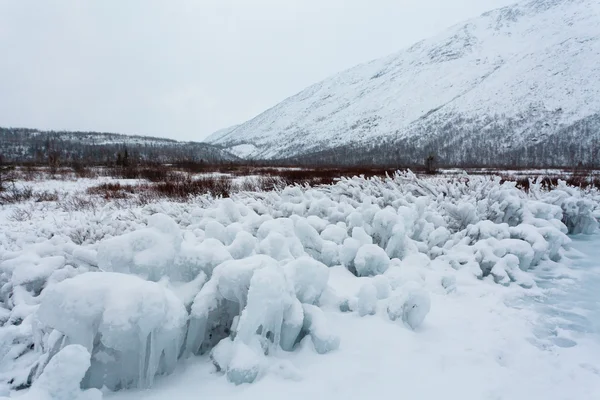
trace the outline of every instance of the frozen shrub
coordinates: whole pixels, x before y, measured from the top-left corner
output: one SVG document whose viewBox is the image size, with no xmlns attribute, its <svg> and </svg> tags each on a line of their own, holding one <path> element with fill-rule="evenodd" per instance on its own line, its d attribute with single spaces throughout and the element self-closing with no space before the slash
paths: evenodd
<svg viewBox="0 0 600 400">
<path fill-rule="evenodd" d="M 534 253 L 531 265 L 536 267 L 542 259 L 549 256 L 549 244 L 544 237 L 538 228 L 528 224 L 522 224 L 510 228 L 510 233 L 512 238 L 520 239 L 526 241 L 531 247 Z"/>
<path fill-rule="evenodd" d="M 339 265 L 340 261 L 340 246 L 335 243 L 330 241 L 324 240 L 322 245 L 321 254 L 317 258 L 323 263 L 328 266 L 332 266 Z"/>
<path fill-rule="evenodd" d="M 217 240 L 224 244 L 226 243 L 227 239 L 227 234 L 225 226 L 218 222 L 213 220 L 208 222 L 204 227 L 205 237 L 208 238 L 212 238 Z"/>
<path fill-rule="evenodd" d="M 281 334 L 280 345 L 283 350 L 288 351 L 292 351 L 297 342 L 301 339 L 303 326 L 305 321 L 305 315 L 303 307 L 304 305 L 295 299 L 285 311 L 283 318 L 283 322 L 281 330 Z"/>
<path fill-rule="evenodd" d="M 410 282 L 421 284 L 424 282 L 424 278 L 425 268 L 428 268 L 430 261 L 426 255 L 420 253 L 416 253 L 400 261 L 401 260 L 393 259 L 390 267 L 385 273 L 384 275 L 393 290 Z"/>
<path fill-rule="evenodd" d="M 391 207 L 387 207 L 387 208 L 380 210 L 374 215 L 373 220 L 372 226 L 373 230 L 373 237 L 374 243 L 377 243 L 381 248 L 385 248 L 387 245 L 389 240 L 393 233 L 392 231 L 396 224 L 398 220 L 398 216 L 396 212 Z"/>
<path fill-rule="evenodd" d="M 504 275 L 501 271 L 504 270 L 510 280 L 525 288 L 530 288 L 535 286 L 535 282 L 531 276 L 520 269 L 520 261 L 518 257 L 512 254 L 508 254 L 497 261 L 492 270 L 495 278 L 498 277 L 498 283 L 505 284 Z"/>
<path fill-rule="evenodd" d="M 406 300 L 403 305 L 402 320 L 413 329 L 418 328 L 422 323 L 430 310 L 430 298 L 428 292 L 421 290 L 412 290 L 408 295 Z"/>
<path fill-rule="evenodd" d="M 391 258 L 395 258 L 402 259 L 408 254 L 417 250 L 416 246 L 412 242 L 405 232 L 405 227 L 399 224 L 394 226 L 392 230 L 392 235 L 390 236 L 385 249 L 386 254 Z"/>
<path fill-rule="evenodd" d="M 338 335 L 333 334 L 328 326 L 325 316 L 320 308 L 307 304 L 303 304 L 304 318 L 303 331 L 310 335 L 311 340 L 317 353 L 322 354 L 338 349 L 340 342 Z"/>
<path fill-rule="evenodd" d="M 37 294 L 41 291 L 49 277 L 56 271 L 65 267 L 66 260 L 64 256 L 53 256 L 41 257 L 37 254 L 27 252 L 16 257 L 8 259 L 0 263 L 0 273 L 5 274 L 7 281 L 9 275 L 12 286 L 22 285 L 33 293 Z"/>
<path fill-rule="evenodd" d="M 260 347 L 254 340 L 254 346 L 252 347 L 242 342 L 234 342 L 230 361 L 226 371 L 227 379 L 231 382 L 237 385 L 254 382 L 258 377 L 261 371 L 264 357 L 260 351 Z"/>
<path fill-rule="evenodd" d="M 329 270 L 327 266 L 309 257 L 301 257 L 285 265 L 284 269 L 290 282 L 293 284 L 296 296 L 300 302 L 308 304 L 316 304 L 326 287 L 329 276 Z"/>
<path fill-rule="evenodd" d="M 322 232 L 329 224 L 329 221 L 327 220 L 314 215 L 310 215 L 306 217 L 306 221 L 318 232 Z"/>
<path fill-rule="evenodd" d="M 354 238 L 346 238 L 344 241 L 342 246 L 340 246 L 339 255 L 340 261 L 346 268 L 352 272 L 356 273 L 354 262 L 356 255 L 358 251 L 361 246 L 361 242 Z"/>
<path fill-rule="evenodd" d="M 80 344 L 92 354 L 92 362 L 82 387 L 107 387 L 113 390 L 125 387 L 147 387 L 151 385 L 155 375 L 170 372 L 174 369 L 182 343 L 187 314 L 182 302 L 169 290 L 155 283 L 146 281 L 134 276 L 115 273 L 98 273 L 90 272 L 65 280 L 50 287 L 44 291 L 42 301 L 36 315 L 44 332 L 54 329 L 64 335 L 63 344 Z"/>
<path fill-rule="evenodd" d="M 259 247 L 261 254 L 267 254 L 274 258 L 281 260 L 300 257 L 305 254 L 304 248 L 300 239 L 296 236 L 294 224 L 293 220 L 289 218 L 277 218 L 279 219 L 268 220 L 263 222 L 258 229 L 256 236 L 260 241 Z"/>
<path fill-rule="evenodd" d="M 323 240 L 316 229 L 305 219 L 298 219 L 295 223 L 295 233 L 298 238 L 302 244 L 305 251 L 314 257 L 321 253 L 323 245 Z"/>
<path fill-rule="evenodd" d="M 515 226 L 522 222 L 524 206 L 526 201 L 523 192 L 516 190 L 514 182 L 507 182 L 492 188 L 487 196 L 487 211 L 486 219 L 498 224 L 505 223 L 511 226 Z"/>
<path fill-rule="evenodd" d="M 102 241 L 98 247 L 98 265 L 103 271 L 118 272 L 138 275 L 153 281 L 158 281 L 164 276 L 170 276 L 176 255 L 180 248 L 183 239 L 180 229 L 174 221 L 164 214 L 153 214 L 148 221 L 148 227 L 119 236 Z"/>
<path fill-rule="evenodd" d="M 511 281 L 509 276 L 505 269 L 504 267 L 503 269 L 503 263 L 499 262 L 498 262 L 493 265 L 489 273 L 493 276 L 494 282 L 502 285 L 507 286 L 509 285 Z"/>
<path fill-rule="evenodd" d="M 361 227 L 354 227 L 352 230 L 352 238 L 356 240 L 362 244 L 373 244 L 373 240 L 371 236 Z"/>
<path fill-rule="evenodd" d="M 240 314 L 247 302 L 248 291 L 254 271 L 269 266 L 277 265 L 276 260 L 264 255 L 255 255 L 242 260 L 233 260 L 222 263 L 215 269 L 211 278 L 196 295 L 192 305 L 186 345 L 186 353 L 203 353 L 213 347 L 222 339 L 229 336 L 234 318 Z"/>
<path fill-rule="evenodd" d="M 200 273 L 204 273 L 210 277 L 214 268 L 218 265 L 232 258 L 226 246 L 216 239 L 209 238 L 199 243 L 196 239 L 188 240 L 184 240 L 174 260 L 169 276 L 173 280 L 189 282 L 196 278 Z"/>
<path fill-rule="evenodd" d="M 521 270 L 526 271 L 530 269 L 535 257 L 535 253 L 531 245 L 525 241 L 516 239 L 503 239 L 498 242 L 496 246 L 495 253 L 501 253 L 500 255 L 508 254 L 512 254 L 518 257 L 519 262 L 519 266 Z"/>
<path fill-rule="evenodd" d="M 321 233 L 321 237 L 325 240 L 331 241 L 337 244 L 342 244 L 345 238 L 347 237 L 347 233 L 346 229 L 336 225 L 328 225 Z"/>
<path fill-rule="evenodd" d="M 24 396 L 18 397 L 24 400 L 102 400 L 102 393 L 97 389 L 92 389 L 82 390 L 79 385 L 90 366 L 90 354 L 85 347 L 78 345 L 68 345 L 58 352 L 49 362 L 44 369 L 43 373 L 39 377 L 33 384 L 30 390 Z"/>
<path fill-rule="evenodd" d="M 371 281 L 372 285 L 376 288 L 377 296 L 378 299 L 384 299 L 390 296 L 391 290 L 391 285 L 388 278 L 383 275 L 378 275 L 373 277 Z"/>
<path fill-rule="evenodd" d="M 227 250 L 231 256 L 235 259 L 242 259 L 250 256 L 254 254 L 255 248 L 257 244 L 257 239 L 249 233 L 245 231 L 239 231 L 235 236 L 235 238 L 229 246 L 227 246 Z"/>
<path fill-rule="evenodd" d="M 386 252 L 379 246 L 372 244 L 367 244 L 361 246 L 358 250 L 354 262 L 355 267 L 358 276 L 371 276 L 381 274 L 385 272 L 389 266 L 390 260 Z"/>
<path fill-rule="evenodd" d="M 219 342 L 210 352 L 210 358 L 213 364 L 217 370 L 217 372 L 226 372 L 227 368 L 231 361 L 234 349 L 233 348 L 234 344 L 232 339 L 230 337 L 226 337 Z"/>
<path fill-rule="evenodd" d="M 568 232 L 574 234 L 581 233 L 590 234 L 596 231 L 598 227 L 598 222 L 594 216 L 593 210 L 598 208 L 593 200 L 583 197 L 580 190 L 566 185 L 565 181 L 559 181 L 557 187 L 545 196 L 545 202 L 559 206 L 562 210 L 562 222 L 567 226 Z"/>
<path fill-rule="evenodd" d="M 268 234 L 259 244 L 258 248 L 260 253 L 267 255 L 279 261 L 290 260 L 295 258 L 289 245 L 289 240 L 280 233 L 273 231 Z"/>
<path fill-rule="evenodd" d="M 372 315 L 376 313 L 377 303 L 378 299 L 376 287 L 371 283 L 365 283 L 360 289 L 358 295 L 358 311 L 360 316 Z"/>
<path fill-rule="evenodd" d="M 363 227 L 364 225 L 364 221 L 363 216 L 360 212 L 354 211 L 347 216 L 346 221 L 347 224 L 349 228 L 359 227 Z"/>
<path fill-rule="evenodd" d="M 257 238 L 260 240 L 265 239 L 271 232 L 276 232 L 287 238 L 296 238 L 294 223 L 292 219 L 288 218 L 278 218 L 276 219 L 272 219 L 262 222 L 256 234 Z"/>
<path fill-rule="evenodd" d="M 252 276 L 248 292 L 248 302 L 241 314 L 235 338 L 249 345 L 257 334 L 266 353 L 272 352 L 279 346 L 285 311 L 293 305 L 295 298 L 283 272 L 278 266 L 268 266 L 261 269 L 256 270 Z"/>
<path fill-rule="evenodd" d="M 509 225 L 505 223 L 495 223 L 491 221 L 487 220 L 483 220 L 469 226 L 466 230 L 466 235 L 471 238 L 473 242 L 475 242 L 493 237 L 494 238 L 499 240 L 511 237 L 509 227 Z"/>
<path fill-rule="evenodd" d="M 288 311 L 298 304 L 281 269 L 274 266 L 267 266 L 255 271 L 252 276 L 248 293 L 247 305 L 243 310 L 236 328 L 234 343 L 229 365 L 227 367 L 227 374 L 228 380 L 236 384 L 253 382 L 261 372 L 264 356 L 272 354 L 280 348 L 282 338 L 286 338 L 286 342 L 292 337 L 300 333 L 301 319 L 297 318 L 297 313 Z M 294 319 L 290 323 L 286 323 L 286 317 Z M 293 332 L 291 333 L 282 331 L 285 329 Z"/>
<path fill-rule="evenodd" d="M 389 299 L 388 304 L 387 311 L 389 318 L 393 321 L 401 318 L 404 323 L 412 329 L 418 328 L 422 323 L 430 310 L 430 298 L 428 292 L 411 285 L 411 287 L 404 288 L 401 292 L 396 294 Z"/>
<path fill-rule="evenodd" d="M 430 248 L 437 246 L 441 247 L 450 239 L 451 235 L 447 228 L 443 227 L 438 227 L 428 235 L 427 243 Z"/>
<path fill-rule="evenodd" d="M 477 223 L 480 219 L 475 205 L 469 202 L 463 202 L 458 205 L 446 203 L 444 206 L 447 213 L 448 223 L 449 227 L 454 230 L 457 231 L 467 228 L 471 224 Z"/>
</svg>

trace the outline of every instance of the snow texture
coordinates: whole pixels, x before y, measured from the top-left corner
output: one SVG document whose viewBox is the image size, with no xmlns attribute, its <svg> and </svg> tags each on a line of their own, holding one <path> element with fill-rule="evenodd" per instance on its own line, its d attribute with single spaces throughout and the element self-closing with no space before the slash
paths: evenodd
<svg viewBox="0 0 600 400">
<path fill-rule="evenodd" d="M 599 191 L 568 187 L 563 183 L 550 191 L 533 179 L 526 193 L 512 183 L 485 176 L 420 178 L 407 171 L 384 178 L 343 178 L 334 185 L 313 188 L 296 186 L 266 193 L 242 193 L 230 199 L 214 199 L 201 203 L 163 203 L 125 210 L 107 208 L 100 214 L 55 212 L 60 223 L 44 221 L 48 208 L 33 212 L 34 223 L 11 220 L 0 210 L 8 229 L 0 232 L 0 391 L 54 391 L 47 381 L 63 358 L 73 357 L 73 370 L 66 371 L 64 388 L 104 388 L 109 391 L 152 386 L 157 376 L 171 374 L 183 359 L 208 360 L 211 367 L 235 385 L 264 382 L 279 377 L 295 380 L 305 373 L 288 360 L 309 353 L 335 358 L 351 353 L 356 343 L 379 342 L 378 332 L 365 332 L 362 341 L 346 343 L 342 320 L 354 327 L 387 324 L 397 335 L 421 336 L 433 342 L 444 337 L 440 322 L 469 324 L 460 307 L 486 315 L 478 306 L 505 311 L 504 299 L 519 294 L 539 295 L 538 274 L 562 276 L 572 254 L 569 233 L 591 233 L 597 230 Z M 84 225 L 93 239 L 75 243 L 67 233 Z M 458 314 L 443 316 L 442 309 L 455 306 Z M 95 391 L 73 392 L 73 396 L 96 396 Z M 484 331 L 501 340 L 494 332 Z"/>
</svg>

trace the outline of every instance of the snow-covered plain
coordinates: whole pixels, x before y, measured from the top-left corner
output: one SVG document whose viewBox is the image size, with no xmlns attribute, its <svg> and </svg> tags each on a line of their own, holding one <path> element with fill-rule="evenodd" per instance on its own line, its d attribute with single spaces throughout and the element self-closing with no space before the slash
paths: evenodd
<svg viewBox="0 0 600 400">
<path fill-rule="evenodd" d="M 229 199 L 196 198 L 184 203 L 161 201 L 141 206 L 107 202 L 92 208 L 66 209 L 53 202 L 1 206 L 0 214 L 0 396 L 58 400 L 105 399 L 281 398 L 356 399 L 389 396 L 429 399 L 596 399 L 600 391 L 600 351 L 597 286 L 600 274 L 595 262 L 598 251 L 599 192 L 560 185 L 550 192 L 532 182 L 529 192 L 520 191 L 510 182 L 484 176 L 421 178 L 407 172 L 384 179 L 345 178 L 330 187 L 288 187 L 279 191 L 238 193 Z"/>
</svg>

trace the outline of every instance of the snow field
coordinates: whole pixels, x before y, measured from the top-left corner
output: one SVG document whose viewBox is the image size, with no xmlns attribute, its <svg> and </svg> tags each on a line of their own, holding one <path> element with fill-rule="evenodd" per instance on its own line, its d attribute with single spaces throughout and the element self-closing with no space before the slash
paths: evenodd
<svg viewBox="0 0 600 400">
<path fill-rule="evenodd" d="M 593 233 L 597 227 L 599 193 L 561 186 L 549 192 L 533 181 L 527 194 L 509 183 L 486 177 L 419 178 L 409 172 L 382 179 L 345 178 L 335 185 L 316 188 L 290 187 L 276 192 L 239 194 L 232 198 L 182 204 L 160 203 L 125 211 L 107 207 L 93 213 L 57 213 L 52 223 L 45 212 L 34 213 L 32 221 L 6 221 L 7 230 L 0 233 L 0 381 L 7 394 L 31 386 L 27 395 L 39 390 L 52 399 L 95 398 L 94 388 L 112 391 L 153 386 L 156 376 L 169 374 L 193 360 L 204 360 L 193 365 L 204 373 L 209 368 L 233 384 L 271 382 L 278 376 L 284 380 L 317 379 L 308 354 L 324 354 L 322 364 L 334 369 L 337 362 L 350 363 L 375 354 L 359 355 L 352 348 L 369 335 L 374 352 L 379 333 L 399 335 L 407 343 L 392 341 L 383 362 L 391 362 L 393 357 L 417 357 L 417 350 L 406 345 L 451 344 L 459 323 L 488 335 L 490 327 L 498 330 L 488 343 L 479 337 L 473 355 L 459 344 L 447 354 L 450 365 L 456 356 L 457 370 L 449 375 L 479 372 L 468 370 L 470 361 L 487 365 L 483 372 L 497 371 L 492 383 L 500 388 L 505 377 L 496 367 L 506 361 L 521 372 L 521 363 L 535 367 L 546 360 L 547 354 L 537 354 L 524 337 L 505 336 L 512 330 L 528 332 L 518 310 L 500 307 L 504 298 L 539 291 L 534 274 L 540 267 L 561 270 L 571 241 L 566 233 Z M 55 363 L 72 352 L 81 369 L 59 378 L 88 391 L 57 395 L 45 382 Z M 557 393 L 564 389 L 555 369 L 546 369 L 531 387 L 542 387 L 550 378 Z M 68 231 L 83 228 L 89 231 L 85 240 L 75 244 Z M 474 385 L 471 398 L 488 393 L 489 385 Z M 517 355 L 501 350 L 507 340 L 523 354 Z M 406 369 L 415 390 L 424 382 Z M 471 323 L 470 318 L 485 318 L 487 328 Z M 358 398 L 361 389 L 347 388 L 349 397 Z M 494 351 L 493 359 L 479 359 L 481 352 Z M 572 378 L 586 388 L 586 376 Z M 211 381 L 208 386 L 220 391 L 222 386 Z M 436 316 L 433 324 L 428 324 L 429 314 Z M 491 310 L 503 315 L 484 316 Z"/>
</svg>

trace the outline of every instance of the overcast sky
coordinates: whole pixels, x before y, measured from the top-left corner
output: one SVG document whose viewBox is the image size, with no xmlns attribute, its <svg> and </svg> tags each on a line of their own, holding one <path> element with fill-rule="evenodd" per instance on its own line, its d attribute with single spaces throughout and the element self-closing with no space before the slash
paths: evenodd
<svg viewBox="0 0 600 400">
<path fill-rule="evenodd" d="M 200 140 L 214 131 L 247 120 L 307 86 L 353 65 L 395 52 L 454 24 L 493 8 L 509 4 L 515 0 L 123 0 L 0 0 L 0 125 L 61 130 L 90 130 L 159 136 L 185 140 Z"/>
</svg>

